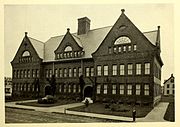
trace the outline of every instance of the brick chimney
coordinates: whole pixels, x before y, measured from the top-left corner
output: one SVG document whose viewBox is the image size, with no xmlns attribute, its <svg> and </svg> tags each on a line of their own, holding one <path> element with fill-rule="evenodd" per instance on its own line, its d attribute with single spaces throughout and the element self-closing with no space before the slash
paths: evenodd
<svg viewBox="0 0 180 127">
<path fill-rule="evenodd" d="M 79 18 L 78 21 L 78 30 L 77 34 L 79 35 L 83 34 L 87 34 L 90 29 L 90 19 L 86 18 L 88 17 L 82 17 L 84 18 Z"/>
</svg>

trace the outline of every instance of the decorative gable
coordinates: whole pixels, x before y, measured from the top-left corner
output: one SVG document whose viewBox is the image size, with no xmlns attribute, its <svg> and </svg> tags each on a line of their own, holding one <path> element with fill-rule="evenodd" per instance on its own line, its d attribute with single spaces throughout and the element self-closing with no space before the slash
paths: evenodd
<svg viewBox="0 0 180 127">
<path fill-rule="evenodd" d="M 36 62 L 40 60 L 41 60 L 41 59 L 38 54 L 34 47 L 33 46 L 28 36 L 27 37 L 27 32 L 25 32 L 25 37 L 24 37 L 22 42 L 12 62 L 13 63 L 27 63 Z"/>
<path fill-rule="evenodd" d="M 118 19 L 104 39 L 101 44 L 98 48 L 92 55 L 95 56 L 102 56 L 115 53 L 115 54 L 119 53 L 136 52 L 144 52 L 148 50 L 153 50 L 155 46 L 146 38 L 143 34 L 129 19 L 124 13 L 124 11 L 126 10 L 122 9 L 122 13 Z"/>
<path fill-rule="evenodd" d="M 55 59 L 57 59 L 55 60 L 60 59 L 75 58 L 84 56 L 84 52 L 83 49 L 82 44 L 79 38 L 74 35 L 70 35 L 72 34 L 68 31 L 70 30 L 68 27 L 67 31 L 66 35 L 65 35 L 57 49 L 54 51 L 55 55 Z"/>
</svg>

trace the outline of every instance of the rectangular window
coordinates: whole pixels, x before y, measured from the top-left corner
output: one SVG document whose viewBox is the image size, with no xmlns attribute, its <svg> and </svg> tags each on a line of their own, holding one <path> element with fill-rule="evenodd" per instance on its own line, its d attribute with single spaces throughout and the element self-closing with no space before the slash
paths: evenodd
<svg viewBox="0 0 180 127">
<path fill-rule="evenodd" d="M 132 95 L 132 85 L 129 84 L 127 87 L 127 95 Z"/>
<path fill-rule="evenodd" d="M 136 75 L 141 75 L 141 64 L 136 64 Z"/>
<path fill-rule="evenodd" d="M 77 71 L 75 67 L 73 70 L 73 77 L 76 77 L 77 75 Z"/>
<path fill-rule="evenodd" d="M 51 79 L 52 75 L 52 69 L 49 69 L 49 76 Z"/>
<path fill-rule="evenodd" d="M 145 84 L 144 87 L 144 95 L 149 95 L 149 84 Z"/>
<path fill-rule="evenodd" d="M 24 70 L 24 78 L 27 78 L 27 72 L 28 71 Z"/>
<path fill-rule="evenodd" d="M 133 69 L 133 65 L 132 64 L 128 64 L 128 75 L 132 75 Z"/>
<path fill-rule="evenodd" d="M 111 54 L 112 54 L 112 51 L 110 46 L 108 49 L 108 53 Z"/>
<path fill-rule="evenodd" d="M 140 95 L 141 87 L 141 85 L 140 84 L 136 84 L 136 95 Z"/>
<path fill-rule="evenodd" d="M 86 77 L 89 77 L 90 71 L 89 72 L 89 67 L 86 67 Z"/>
<path fill-rule="evenodd" d="M 64 85 L 64 93 L 68 92 L 67 91 L 67 85 Z"/>
<path fill-rule="evenodd" d="M 120 86 L 120 95 L 124 95 L 124 85 L 122 83 Z"/>
<path fill-rule="evenodd" d="M 124 65 L 120 65 L 120 75 L 124 75 L 125 74 L 124 71 Z"/>
<path fill-rule="evenodd" d="M 59 85 L 59 91 L 61 94 L 62 90 L 62 85 Z"/>
<path fill-rule="evenodd" d="M 145 74 L 150 74 L 150 63 L 145 63 Z"/>
<path fill-rule="evenodd" d="M 114 47 L 113 50 L 114 53 L 118 52 L 117 51 L 117 47 Z"/>
<path fill-rule="evenodd" d="M 101 85 L 97 85 L 97 94 L 100 94 Z"/>
<path fill-rule="evenodd" d="M 121 47 L 118 47 L 118 52 L 121 52 Z"/>
<path fill-rule="evenodd" d="M 17 70 L 17 78 L 20 78 L 20 72 L 21 71 Z"/>
<path fill-rule="evenodd" d="M 73 69 L 69 68 L 69 77 L 72 77 L 72 70 Z"/>
<path fill-rule="evenodd" d="M 79 78 L 82 74 L 82 68 L 78 68 Z"/>
<path fill-rule="evenodd" d="M 23 74 L 23 70 L 21 70 L 21 77 L 22 79 L 24 75 Z"/>
<path fill-rule="evenodd" d="M 167 90 L 167 94 L 169 94 L 169 90 Z"/>
<path fill-rule="evenodd" d="M 32 72 L 32 74 L 33 72 L 32 77 L 35 78 L 36 72 L 35 68 L 34 70 L 33 68 Z"/>
<path fill-rule="evenodd" d="M 76 93 L 76 85 L 74 83 L 73 88 L 73 93 Z"/>
<path fill-rule="evenodd" d="M 64 68 L 64 77 L 67 77 L 67 70 L 68 69 Z"/>
<path fill-rule="evenodd" d="M 104 65 L 104 76 L 108 76 L 108 66 L 106 65 Z"/>
<path fill-rule="evenodd" d="M 28 90 L 29 92 L 31 88 L 31 87 L 29 83 L 27 84 Z"/>
<path fill-rule="evenodd" d="M 36 77 L 39 78 L 39 70 L 37 68 L 36 73 Z"/>
<path fill-rule="evenodd" d="M 169 84 L 167 84 L 167 88 L 169 88 Z"/>
<path fill-rule="evenodd" d="M 59 69 L 59 77 L 63 77 L 63 73 L 62 69 Z"/>
<path fill-rule="evenodd" d="M 58 71 L 59 70 L 55 69 L 55 76 L 57 79 L 58 75 Z"/>
<path fill-rule="evenodd" d="M 128 49 L 128 51 L 131 51 L 131 46 L 129 44 Z"/>
<path fill-rule="evenodd" d="M 107 94 L 107 84 L 105 84 L 104 87 L 104 94 Z"/>
<path fill-rule="evenodd" d="M 71 85 L 69 85 L 68 93 L 69 92 L 70 94 L 71 90 Z"/>
<path fill-rule="evenodd" d="M 91 71 L 91 76 L 94 76 L 94 68 L 92 66 Z"/>
<path fill-rule="evenodd" d="M 115 75 L 113 76 L 117 75 L 117 65 L 113 65 L 112 68 L 112 75 Z"/>
<path fill-rule="evenodd" d="M 28 68 L 27 73 L 27 77 L 30 78 L 30 70 Z"/>
<path fill-rule="evenodd" d="M 137 50 L 137 46 L 135 44 L 133 48 L 134 50 L 135 52 Z"/>
<path fill-rule="evenodd" d="M 123 50 L 125 53 L 126 49 L 126 46 L 123 46 Z"/>
<path fill-rule="evenodd" d="M 97 67 L 97 76 L 101 76 L 101 66 L 99 64 Z"/>
<path fill-rule="evenodd" d="M 116 94 L 116 85 L 114 85 L 116 84 L 112 85 L 112 94 Z"/>
</svg>

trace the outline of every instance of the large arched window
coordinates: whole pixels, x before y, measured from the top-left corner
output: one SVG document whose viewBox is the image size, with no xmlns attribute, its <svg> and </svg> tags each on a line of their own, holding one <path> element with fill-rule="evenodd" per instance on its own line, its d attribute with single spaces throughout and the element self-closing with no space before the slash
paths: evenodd
<svg viewBox="0 0 180 127">
<path fill-rule="evenodd" d="M 129 43 L 131 43 L 131 41 L 128 37 L 124 36 L 120 36 L 122 37 L 117 38 L 115 42 L 114 41 L 114 45 L 124 44 Z"/>
<path fill-rule="evenodd" d="M 25 57 L 30 56 L 30 52 L 28 51 L 24 51 L 22 55 L 22 57 Z"/>
<path fill-rule="evenodd" d="M 72 47 L 71 46 L 67 46 L 64 51 L 66 52 L 71 51 L 72 51 Z"/>
</svg>

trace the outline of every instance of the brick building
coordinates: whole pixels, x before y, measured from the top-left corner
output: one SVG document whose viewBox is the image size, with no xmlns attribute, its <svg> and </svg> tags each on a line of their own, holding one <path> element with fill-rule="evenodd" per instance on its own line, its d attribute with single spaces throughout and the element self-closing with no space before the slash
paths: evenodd
<svg viewBox="0 0 180 127">
<path fill-rule="evenodd" d="M 79 78 L 82 74 L 83 76 L 84 85 L 82 89 L 82 93 L 83 97 L 91 97 L 95 100 L 111 99 L 112 100 L 124 102 L 130 102 L 145 103 L 153 105 L 157 103 L 160 99 L 161 83 L 161 68 L 163 65 L 160 55 L 160 27 L 156 30 L 142 33 L 130 20 L 125 14 L 125 10 L 122 8 L 122 13 L 113 26 L 106 27 L 90 30 L 90 20 L 86 17 L 78 19 L 78 28 L 77 33 L 70 33 L 69 27 L 65 35 L 51 37 L 48 41 L 44 43 L 28 36 L 26 32 L 21 44 L 12 62 L 11 62 L 13 70 L 13 94 L 19 96 L 35 96 L 39 90 L 41 96 L 44 95 L 45 88 L 48 84 L 47 78 L 51 78 L 54 73 L 57 85 L 56 96 L 74 98 L 78 97 L 81 93 Z"/>
</svg>

